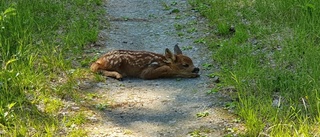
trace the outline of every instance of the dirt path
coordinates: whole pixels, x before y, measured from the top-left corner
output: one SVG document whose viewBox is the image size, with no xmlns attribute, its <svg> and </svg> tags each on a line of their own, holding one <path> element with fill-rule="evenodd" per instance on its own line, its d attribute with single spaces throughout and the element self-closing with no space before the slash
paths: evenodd
<svg viewBox="0 0 320 137">
<path fill-rule="evenodd" d="M 102 111 L 98 117 L 99 121 L 86 127 L 89 132 L 89 136 L 118 136 L 151 137 L 162 136 L 166 137 L 173 136 L 194 136 L 198 135 L 213 136 L 222 136 L 227 134 L 227 128 L 232 128 L 234 123 L 230 122 L 235 118 L 222 108 L 225 102 L 223 97 L 217 94 L 209 95 L 205 93 L 214 87 L 213 79 L 208 78 L 206 75 L 214 72 L 214 67 L 203 69 L 202 64 L 206 63 L 213 64 L 210 53 L 204 45 L 193 43 L 206 34 L 203 29 L 205 22 L 198 16 L 196 12 L 192 11 L 186 0 L 108 0 L 106 7 L 110 24 L 110 29 L 101 32 L 106 39 L 104 52 L 116 49 L 145 50 L 160 53 L 164 53 L 165 47 L 173 50 L 173 46 L 178 42 L 183 52 L 194 60 L 194 64 L 200 67 L 200 71 L 201 77 L 193 79 L 169 79 L 145 80 L 126 78 L 122 82 L 109 78 L 104 83 L 96 83 L 92 92 L 100 96 L 96 102 L 108 103 L 112 108 Z M 197 117 L 198 113 L 203 113 L 205 117 Z"/>
</svg>

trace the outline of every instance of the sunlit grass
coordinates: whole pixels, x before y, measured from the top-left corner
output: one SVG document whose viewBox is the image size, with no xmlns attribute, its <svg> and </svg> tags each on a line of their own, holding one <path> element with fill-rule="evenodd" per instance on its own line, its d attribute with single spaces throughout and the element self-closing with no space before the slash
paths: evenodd
<svg viewBox="0 0 320 137">
<path fill-rule="evenodd" d="M 223 1 L 199 0 L 189 0 L 190 4 L 204 16 L 209 19 L 211 36 L 206 38 L 207 45 L 211 47 L 214 53 L 213 57 L 221 66 L 220 74 L 222 83 L 226 86 L 234 86 L 238 92 L 238 102 L 237 113 L 245 122 L 247 129 L 246 135 L 253 136 L 265 135 L 266 136 L 315 136 L 319 135 L 319 130 L 314 129 L 319 127 L 319 106 L 320 102 L 319 93 L 320 86 L 319 81 L 320 76 L 319 61 L 320 58 L 319 37 L 320 19 L 319 1 L 306 1 L 308 0 L 296 1 L 289 0 L 283 1 L 262 1 L 258 0 L 254 1 L 249 0 Z M 231 30 L 233 26 L 235 31 Z"/>
<path fill-rule="evenodd" d="M 86 77 L 87 70 L 81 69 L 82 66 L 87 65 L 90 60 L 86 62 L 76 63 L 82 61 L 83 48 L 88 44 L 96 41 L 101 21 L 99 18 L 103 13 L 102 0 L 60 0 L 56 1 L 36 0 L 12 0 L 12 1 L 0 1 L 0 60 L 1 64 L 0 79 L 0 136 L 64 136 L 85 135 L 86 132 L 78 128 L 70 130 L 62 125 L 66 125 L 58 113 L 64 106 L 65 100 L 78 102 L 79 98 L 76 87 L 78 79 Z M 69 120 L 66 124 L 82 124 L 85 116 L 81 115 L 77 115 L 74 120 Z M 74 64 L 83 64 L 78 66 Z"/>
</svg>

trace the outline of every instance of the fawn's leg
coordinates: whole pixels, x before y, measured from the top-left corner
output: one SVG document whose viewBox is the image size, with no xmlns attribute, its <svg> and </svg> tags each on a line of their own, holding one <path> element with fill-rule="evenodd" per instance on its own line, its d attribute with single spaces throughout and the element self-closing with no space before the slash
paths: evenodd
<svg viewBox="0 0 320 137">
<path fill-rule="evenodd" d="M 103 75 L 108 77 L 112 77 L 118 79 L 118 80 L 122 80 L 123 76 L 119 73 L 115 71 L 112 71 L 100 70 Z"/>
<path fill-rule="evenodd" d="M 200 76 L 197 73 L 187 72 L 179 70 L 175 70 L 171 68 L 168 66 L 163 66 L 159 67 L 151 67 L 147 68 L 140 74 L 140 78 L 145 79 L 151 79 L 162 78 L 179 77 L 190 78 L 194 78 Z"/>
<path fill-rule="evenodd" d="M 163 66 L 159 67 L 149 67 L 142 71 L 141 75 L 140 73 L 140 78 L 145 79 L 154 79 L 162 77 L 172 77 L 169 74 L 172 69 L 170 67 L 166 66 Z"/>
</svg>

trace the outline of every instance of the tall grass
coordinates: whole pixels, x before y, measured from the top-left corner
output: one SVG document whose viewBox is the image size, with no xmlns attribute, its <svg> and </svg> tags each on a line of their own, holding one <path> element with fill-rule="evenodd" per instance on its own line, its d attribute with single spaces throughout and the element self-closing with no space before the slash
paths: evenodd
<svg viewBox="0 0 320 137">
<path fill-rule="evenodd" d="M 247 128 L 246 136 L 319 136 L 320 98 L 319 92 L 320 88 L 320 71 L 319 59 L 320 47 L 319 43 L 320 37 L 320 17 L 320 1 L 314 0 L 286 0 L 282 1 L 272 0 L 268 1 L 258 0 L 212 1 L 214 0 L 190 0 L 189 2 L 204 16 L 209 19 L 212 36 L 208 37 L 207 42 L 214 52 L 213 59 L 217 61 L 221 66 L 221 73 L 223 80 L 223 84 L 235 86 L 238 92 L 238 96 L 239 100 L 237 110 L 237 114 L 244 119 Z M 235 26 L 235 32 L 229 31 L 230 26 Z"/>
<path fill-rule="evenodd" d="M 78 55 L 81 55 L 83 47 L 88 43 L 96 41 L 100 23 L 98 17 L 103 13 L 98 6 L 102 4 L 102 0 L 58 0 L 54 1 L 46 0 L 8 0 L 4 1 L 0 1 L 0 60 L 1 64 L 0 79 L 0 136 L 48 136 L 67 135 L 75 131 L 67 131 L 56 112 L 63 106 L 61 100 L 68 96 L 73 97 L 71 93 L 75 92 L 75 79 L 72 79 L 72 74 L 68 73 L 71 69 L 77 69 L 78 66 L 72 65 L 72 61 L 77 62 Z"/>
</svg>

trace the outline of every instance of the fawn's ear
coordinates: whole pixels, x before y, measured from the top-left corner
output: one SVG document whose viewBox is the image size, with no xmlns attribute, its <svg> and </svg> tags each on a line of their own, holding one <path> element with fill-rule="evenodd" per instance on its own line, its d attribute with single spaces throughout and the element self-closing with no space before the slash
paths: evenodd
<svg viewBox="0 0 320 137">
<path fill-rule="evenodd" d="M 167 63 L 174 62 L 175 62 L 176 58 L 174 54 L 167 48 L 165 50 L 165 55 L 167 62 Z"/>
<path fill-rule="evenodd" d="M 182 52 L 177 43 L 174 47 L 174 53 L 177 55 L 182 54 Z"/>
</svg>

